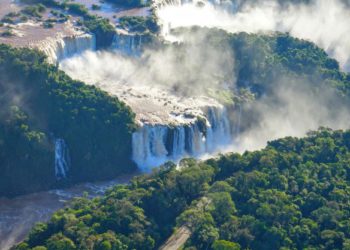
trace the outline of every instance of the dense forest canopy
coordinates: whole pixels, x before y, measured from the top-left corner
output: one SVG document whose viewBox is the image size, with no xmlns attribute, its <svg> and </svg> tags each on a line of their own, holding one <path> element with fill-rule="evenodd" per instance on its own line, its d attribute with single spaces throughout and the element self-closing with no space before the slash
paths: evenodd
<svg viewBox="0 0 350 250">
<path fill-rule="evenodd" d="M 38 51 L 27 49 L 17 49 L 4 45 L 0 45 L 0 101 L 1 105 L 0 134 L 0 195 L 13 195 L 55 186 L 54 161 L 54 149 L 53 140 L 59 138 L 64 139 L 68 146 L 71 158 L 71 167 L 68 182 L 74 182 L 101 179 L 132 170 L 136 166 L 130 161 L 131 149 L 131 134 L 135 127 L 133 121 L 134 115 L 128 107 L 117 99 L 98 89 L 73 80 L 53 65 L 48 64 L 44 55 Z"/>
<path fill-rule="evenodd" d="M 310 249 L 350 249 L 350 131 L 332 130 L 324 127 L 317 131 L 309 132 L 305 138 L 288 137 L 272 141 L 262 150 L 242 153 L 232 153 L 204 161 L 185 159 L 177 165 L 169 162 L 149 174 L 136 177 L 127 185 L 118 185 L 108 190 L 104 196 L 92 199 L 86 197 L 74 199 L 67 207 L 56 212 L 48 222 L 37 224 L 24 241 L 12 249 L 22 250 L 66 250 L 85 249 L 98 250 L 127 249 L 157 249 L 175 232 L 185 226 L 191 233 L 183 248 L 188 250 L 203 249 Z M 73 80 L 55 66 L 48 64 L 43 53 L 28 49 L 18 49 L 5 45 L 0 46 L 0 196 L 11 196 L 91 180 L 104 179 L 135 170 L 136 166 L 131 160 L 131 147 L 132 133 L 136 129 L 133 112 L 122 102 L 95 87 Z M 198 35 L 202 40 L 194 45 L 214 49 L 226 49 L 232 52 L 234 63 L 229 79 L 235 81 L 230 93 L 219 92 L 215 97 L 229 105 L 245 103 L 244 97 L 259 98 L 273 93 L 281 79 L 286 79 L 287 84 L 307 84 L 316 93 L 324 88 L 335 90 L 337 99 L 331 106 L 335 110 L 339 100 L 347 102 L 350 92 L 350 75 L 341 71 L 338 63 L 312 42 L 294 38 L 285 33 L 255 34 L 241 33 L 231 34 L 222 30 L 195 27 L 188 29 L 176 29 L 173 34 L 180 33 L 185 42 L 169 44 L 164 41 L 152 40 L 151 49 L 173 49 L 176 53 L 176 58 L 181 64 L 188 55 L 188 41 Z M 115 28 L 108 20 L 90 14 L 85 6 L 72 2 L 49 0 L 21 0 L 29 4 L 41 4 L 59 9 L 80 17 L 79 24 L 96 35 L 98 48 L 109 48 L 116 33 Z M 153 14 L 148 17 L 123 17 L 119 19 L 119 26 L 131 32 L 146 34 L 158 33 L 159 27 Z M 59 180 L 55 179 L 54 164 L 55 149 L 54 140 L 60 138 L 66 142 L 71 159 L 68 178 Z M 109 0 L 114 3 L 135 7 L 145 6 L 144 1 L 134 0 L 123 1 Z M 27 15 L 40 12 L 39 7 L 26 8 Z M 182 86 L 200 92 L 195 85 Z M 180 93 L 186 93 L 186 89 L 173 88 Z M 303 3 L 308 0 L 280 1 Z M 226 75 L 218 77 L 225 80 Z"/>
<path fill-rule="evenodd" d="M 91 200 L 84 198 L 76 198 L 70 206 L 55 213 L 49 223 L 40 223 L 32 231 L 25 242 L 18 245 L 15 249 L 151 249 L 156 249 L 170 236 L 175 228 L 186 225 L 191 229 L 191 236 L 183 249 L 334 249 L 350 249 L 350 243 L 350 201 L 350 161 L 350 131 L 333 131 L 323 128 L 318 131 L 310 132 L 307 137 L 301 139 L 289 137 L 270 142 L 265 149 L 241 154 L 233 153 L 203 162 L 198 162 L 192 159 L 185 159 L 180 164 L 180 169 L 169 163 L 156 170 L 152 174 L 135 177 L 129 185 L 119 185 L 111 189 L 102 197 Z M 205 200 L 210 201 L 204 206 L 199 204 Z"/>
</svg>

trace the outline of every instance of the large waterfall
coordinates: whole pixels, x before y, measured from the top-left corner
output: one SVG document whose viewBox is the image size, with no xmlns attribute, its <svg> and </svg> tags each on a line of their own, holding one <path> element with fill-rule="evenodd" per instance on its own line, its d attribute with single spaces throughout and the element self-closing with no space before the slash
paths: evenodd
<svg viewBox="0 0 350 250">
<path fill-rule="evenodd" d="M 55 175 L 57 180 L 65 179 L 67 176 L 69 169 L 70 160 L 69 155 L 68 147 L 63 139 L 56 139 L 55 142 Z"/>
<path fill-rule="evenodd" d="M 70 36 L 54 38 L 49 38 L 42 42 L 39 48 L 47 55 L 51 63 L 56 63 L 62 60 L 70 57 L 76 54 L 79 54 L 87 50 L 96 50 L 96 40 L 94 35 L 86 33 L 78 35 Z"/>
<path fill-rule="evenodd" d="M 132 138 L 133 154 L 133 159 L 143 171 L 147 171 L 151 168 L 159 165 L 167 161 L 177 161 L 186 156 L 195 157 L 200 157 L 206 154 L 213 153 L 229 145 L 233 140 L 232 130 L 226 109 L 222 107 L 209 107 L 206 111 L 206 118 L 201 119 L 189 124 L 183 124 L 174 126 L 168 125 L 143 125 L 138 131 L 134 133 Z"/>
</svg>

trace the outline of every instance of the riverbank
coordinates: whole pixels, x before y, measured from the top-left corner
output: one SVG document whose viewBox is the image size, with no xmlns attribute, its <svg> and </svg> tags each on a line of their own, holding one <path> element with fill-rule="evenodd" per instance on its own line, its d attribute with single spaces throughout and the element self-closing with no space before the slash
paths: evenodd
<svg viewBox="0 0 350 250">
<path fill-rule="evenodd" d="M 71 200 L 76 197 L 79 197 L 87 193 L 90 198 L 102 195 L 107 189 L 117 184 L 126 184 L 137 174 L 135 173 L 131 175 L 124 175 L 109 181 L 79 184 L 67 189 L 59 189 L 25 195 L 10 199 L 6 198 L 0 198 L 0 249 L 7 250 L 15 244 L 23 240 L 30 230 L 36 223 L 47 221 L 55 211 L 62 208 Z"/>
</svg>

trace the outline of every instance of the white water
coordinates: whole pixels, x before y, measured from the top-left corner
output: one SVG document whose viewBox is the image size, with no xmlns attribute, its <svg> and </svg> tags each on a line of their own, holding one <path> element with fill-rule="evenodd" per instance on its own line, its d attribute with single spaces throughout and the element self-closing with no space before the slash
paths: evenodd
<svg viewBox="0 0 350 250">
<path fill-rule="evenodd" d="M 85 33 L 85 34 L 71 36 L 54 38 L 49 38 L 42 42 L 42 43 L 38 48 L 43 51 L 48 57 L 51 63 L 57 63 L 62 60 L 73 56 L 81 53 L 87 50 L 92 50 L 92 51 L 96 50 L 96 40 L 94 35 Z"/>
<path fill-rule="evenodd" d="M 206 155 L 221 151 L 233 142 L 234 138 L 231 127 L 235 127 L 230 122 L 228 118 L 228 114 L 225 108 L 221 107 L 208 107 L 206 111 L 206 120 L 205 129 L 201 129 L 199 121 L 188 124 L 178 124 L 174 127 L 163 125 L 143 125 L 138 131 L 134 133 L 132 137 L 133 159 L 143 171 L 148 171 L 153 167 L 158 166 L 167 161 L 172 161 L 177 162 L 182 158 L 187 156 L 199 158 Z"/>
<path fill-rule="evenodd" d="M 69 161 L 70 163 L 68 147 L 63 139 L 56 139 L 55 142 L 55 175 L 57 180 L 59 180 L 67 178 L 67 176 L 69 169 Z"/>
</svg>

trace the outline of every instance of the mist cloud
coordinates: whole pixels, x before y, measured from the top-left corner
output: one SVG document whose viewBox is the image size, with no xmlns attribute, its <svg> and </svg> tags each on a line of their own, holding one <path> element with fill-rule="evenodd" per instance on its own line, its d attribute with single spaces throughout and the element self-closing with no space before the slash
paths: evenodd
<svg viewBox="0 0 350 250">
<path fill-rule="evenodd" d="M 198 26 L 214 28 L 215 27 L 223 29 L 229 32 L 245 32 L 252 33 L 278 31 L 283 32 L 288 32 L 295 37 L 312 41 L 327 51 L 328 54 L 338 60 L 343 69 L 349 71 L 350 67 L 350 10 L 345 1 L 335 0 L 314 0 L 307 4 L 284 4 L 282 7 L 277 1 L 272 0 L 260 1 L 255 4 L 244 4 L 241 8 L 229 6 L 224 8 L 207 3 L 204 6 L 197 3 L 192 3 L 181 5 L 170 5 L 163 7 L 158 10 L 158 15 L 163 28 L 163 35 L 171 40 L 169 29 L 180 27 Z"/>
<path fill-rule="evenodd" d="M 136 58 L 125 56 L 117 52 L 104 51 L 100 52 L 87 52 L 80 56 L 65 60 L 61 64 L 61 68 L 66 72 L 75 78 L 86 81 L 90 83 L 108 82 L 111 86 L 118 84 L 126 84 L 132 86 L 141 86 L 139 85 L 151 86 L 166 89 L 174 94 L 189 96 L 204 94 L 210 88 L 224 87 L 228 85 L 232 87 L 235 81 L 233 73 L 234 71 L 234 57 L 231 50 L 226 44 L 222 43 L 220 47 L 212 45 L 205 40 L 205 32 L 200 32 L 197 34 L 191 34 L 185 44 L 177 45 L 163 46 L 157 50 L 151 49 L 145 50 L 141 56 Z"/>
<path fill-rule="evenodd" d="M 246 150 L 253 150 L 260 149 L 266 146 L 266 142 L 287 136 L 303 137 L 309 131 L 316 130 L 320 127 L 328 127 L 334 129 L 342 129 L 350 127 L 350 113 L 348 109 L 349 103 L 348 98 L 340 99 L 335 90 L 325 86 L 316 90 L 309 83 L 300 80 L 283 78 L 277 81 L 274 85 L 273 93 L 253 102 L 249 105 L 245 107 L 244 113 L 246 114 L 243 118 L 242 125 L 246 126 L 243 130 L 238 142 L 231 150 L 242 152 Z"/>
</svg>

